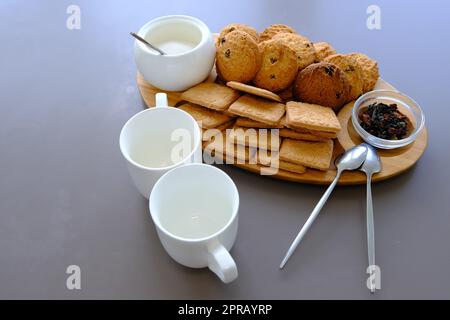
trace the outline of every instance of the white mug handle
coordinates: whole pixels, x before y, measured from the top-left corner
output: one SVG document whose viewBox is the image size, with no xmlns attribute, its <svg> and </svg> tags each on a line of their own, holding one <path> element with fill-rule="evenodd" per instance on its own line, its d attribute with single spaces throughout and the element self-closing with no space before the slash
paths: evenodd
<svg viewBox="0 0 450 320">
<path fill-rule="evenodd" d="M 167 107 L 168 105 L 168 101 L 167 94 L 165 93 L 156 93 L 155 98 L 156 107 Z"/>
<path fill-rule="evenodd" d="M 221 243 L 216 240 L 208 246 L 208 265 L 209 269 L 215 273 L 224 283 L 229 283 L 236 279 L 238 275 L 236 264 L 230 254 Z"/>
</svg>

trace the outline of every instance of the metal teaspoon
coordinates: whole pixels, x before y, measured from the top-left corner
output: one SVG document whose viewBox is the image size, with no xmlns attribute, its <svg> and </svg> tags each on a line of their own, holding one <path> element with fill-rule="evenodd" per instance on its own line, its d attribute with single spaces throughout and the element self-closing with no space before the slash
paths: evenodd
<svg viewBox="0 0 450 320">
<path fill-rule="evenodd" d="M 283 260 L 280 265 L 281 270 L 285 265 L 301 241 L 304 236 L 311 226 L 325 204 L 336 185 L 343 171 L 348 170 L 355 170 L 361 167 L 366 158 L 367 150 L 367 145 L 361 144 L 350 149 L 345 152 L 339 159 L 336 164 L 337 166 L 337 173 L 335 178 L 322 197 L 316 206 L 308 219 L 300 231 L 288 250 Z"/>
<path fill-rule="evenodd" d="M 381 162 L 379 157 L 374 147 L 370 145 L 366 144 L 367 150 L 367 154 L 366 159 L 362 166 L 360 170 L 366 173 L 367 177 L 367 204 L 366 208 L 367 230 L 367 242 L 368 254 L 369 268 L 375 265 L 375 247 L 374 224 L 373 207 L 372 200 L 371 183 L 372 175 L 381 171 Z M 372 282 L 370 284 L 370 289 L 371 293 L 375 293 L 375 288 Z"/>
<path fill-rule="evenodd" d="M 130 35 L 137 39 L 138 40 L 142 42 L 148 46 L 152 49 L 156 51 L 162 55 L 167 55 L 164 51 L 156 47 L 150 43 L 146 40 L 135 33 L 134 32 L 130 32 Z"/>
</svg>

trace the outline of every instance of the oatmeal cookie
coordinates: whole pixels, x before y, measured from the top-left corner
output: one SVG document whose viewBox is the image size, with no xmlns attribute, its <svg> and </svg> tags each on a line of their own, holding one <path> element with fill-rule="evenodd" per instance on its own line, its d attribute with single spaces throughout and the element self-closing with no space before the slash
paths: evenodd
<svg viewBox="0 0 450 320">
<path fill-rule="evenodd" d="M 364 82 L 364 86 L 363 91 L 368 92 L 374 89 L 379 77 L 379 71 L 377 62 L 366 55 L 361 53 L 352 53 L 348 55 L 352 57 L 360 64 L 362 69 L 362 73 Z"/>
<path fill-rule="evenodd" d="M 363 93 L 364 83 L 363 77 L 363 73 L 362 69 L 360 65 L 352 56 L 348 55 L 339 54 L 335 54 L 327 57 L 323 61 L 337 65 L 344 73 L 349 81 L 351 88 L 349 97 L 349 101 L 355 100 Z"/>
<path fill-rule="evenodd" d="M 239 30 L 235 30 L 230 32 L 218 41 L 216 57 L 216 69 L 219 77 L 225 81 L 235 81 L 244 83 L 248 83 L 253 79 L 260 68 L 261 62 L 261 56 L 258 45 L 254 39 L 247 33 Z"/>
<path fill-rule="evenodd" d="M 314 45 L 316 52 L 316 57 L 317 61 L 321 61 L 325 59 L 327 57 L 331 55 L 333 55 L 337 53 L 336 51 L 329 43 L 325 42 L 317 42 L 319 43 L 314 43 Z"/>
<path fill-rule="evenodd" d="M 273 39 L 264 42 L 260 44 L 262 55 L 262 60 L 261 67 L 254 79 L 255 86 L 274 92 L 278 92 L 287 88 L 294 80 L 297 74 L 298 70 L 297 56 L 294 50 L 290 48 L 287 44 L 280 40 Z"/>
<path fill-rule="evenodd" d="M 259 34 L 257 30 L 252 27 L 245 24 L 234 23 L 228 25 L 223 28 L 219 35 L 219 40 L 218 40 L 220 43 L 220 39 L 224 38 L 226 34 L 227 34 L 235 30 L 237 30 L 245 32 L 251 36 L 256 42 L 259 42 Z"/>
<path fill-rule="evenodd" d="M 272 39 L 276 34 L 283 33 L 297 33 L 294 29 L 286 25 L 282 24 L 273 24 L 265 29 L 260 35 L 260 42 L 266 41 Z"/>
<path fill-rule="evenodd" d="M 311 64 L 315 62 L 316 58 L 316 51 L 312 42 L 307 38 L 303 36 L 298 34 L 288 33 L 279 33 L 274 36 L 273 39 L 279 39 L 288 45 L 292 49 L 296 52 L 298 65 L 298 69 L 301 70 Z"/>
<path fill-rule="evenodd" d="M 350 92 L 350 85 L 344 72 L 336 65 L 326 62 L 319 62 L 311 65 L 299 72 L 294 85 L 293 94 L 298 101 L 329 107 L 336 111 L 337 111 L 348 101 Z"/>
</svg>

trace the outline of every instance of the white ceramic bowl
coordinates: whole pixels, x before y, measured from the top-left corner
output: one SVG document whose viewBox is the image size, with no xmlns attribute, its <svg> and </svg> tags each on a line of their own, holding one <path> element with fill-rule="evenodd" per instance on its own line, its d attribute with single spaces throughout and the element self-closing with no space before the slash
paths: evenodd
<svg viewBox="0 0 450 320">
<path fill-rule="evenodd" d="M 212 34 L 206 24 L 194 17 L 179 15 L 173 15 L 157 18 L 147 23 L 139 30 L 138 35 L 142 37 L 157 47 L 160 45 L 162 49 L 166 48 L 169 54 L 167 55 L 161 55 L 136 39 L 134 47 L 135 60 L 138 70 L 143 76 L 145 80 L 155 87 L 168 91 L 182 91 L 199 83 L 206 79 L 210 73 L 214 63 L 216 49 Z M 188 44 L 184 50 L 172 50 L 168 42 L 184 45 Z"/>
</svg>

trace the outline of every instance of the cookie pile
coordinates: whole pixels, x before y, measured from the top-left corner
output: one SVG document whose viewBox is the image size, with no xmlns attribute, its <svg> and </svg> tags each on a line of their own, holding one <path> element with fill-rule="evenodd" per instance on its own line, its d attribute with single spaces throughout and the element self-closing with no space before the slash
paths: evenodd
<svg viewBox="0 0 450 320">
<path fill-rule="evenodd" d="M 271 166 L 271 160 L 275 155 L 279 162 L 279 169 L 300 174 L 305 172 L 308 168 L 316 170 L 328 170 L 331 162 L 334 144 L 333 140 L 341 129 L 336 113 L 345 104 L 356 99 L 362 94 L 373 89 L 379 77 L 377 63 L 362 53 L 339 54 L 326 42 L 313 43 L 307 38 L 299 34 L 291 27 L 279 24 L 270 26 L 261 33 L 249 26 L 242 24 L 230 24 L 223 29 L 216 41 L 216 69 L 218 76 L 216 83 L 202 83 L 184 92 L 181 97 L 182 102 L 179 107 L 192 115 L 202 127 L 203 132 L 204 148 L 214 150 L 215 155 L 225 159 L 232 155 L 234 159 L 247 162 L 252 160 L 262 166 Z M 257 129 L 279 129 L 279 135 L 271 136 L 271 131 L 267 130 L 267 136 L 263 140 Z M 263 150 L 268 152 L 257 152 Z"/>
</svg>

